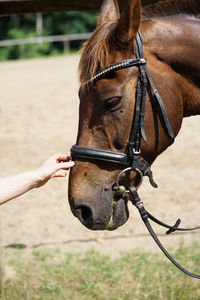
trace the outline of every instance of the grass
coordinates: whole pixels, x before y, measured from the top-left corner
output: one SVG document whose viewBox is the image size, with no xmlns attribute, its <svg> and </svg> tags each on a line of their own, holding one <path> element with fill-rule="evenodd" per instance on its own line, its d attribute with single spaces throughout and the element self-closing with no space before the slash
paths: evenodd
<svg viewBox="0 0 200 300">
<path fill-rule="evenodd" d="M 31 255 L 25 258 L 22 250 L 18 250 L 4 249 L 4 255 L 6 264 L 15 271 L 15 275 L 5 281 L 2 285 L 0 299 L 5 300 L 32 300 L 36 299 L 45 300 L 130 300 L 193 300 L 200 299 L 200 284 L 199 280 L 191 278 L 183 274 L 170 264 L 162 254 L 149 254 L 139 250 L 125 254 L 114 260 L 107 256 L 102 255 L 92 250 L 84 254 L 64 254 L 62 249 L 54 249 L 40 248 L 32 251 Z M 172 253 L 178 261 L 190 270 L 200 272 L 200 244 L 194 244 L 188 248 L 182 245 Z"/>
</svg>

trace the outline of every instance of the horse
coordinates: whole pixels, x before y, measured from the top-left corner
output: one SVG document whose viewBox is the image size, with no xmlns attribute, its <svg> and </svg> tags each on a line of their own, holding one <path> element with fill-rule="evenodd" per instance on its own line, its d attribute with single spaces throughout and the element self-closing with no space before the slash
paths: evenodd
<svg viewBox="0 0 200 300">
<path fill-rule="evenodd" d="M 78 148 L 72 148 L 72 156 L 76 161 L 75 166 L 70 170 L 68 195 L 71 211 L 80 221 L 83 225 L 92 230 L 114 230 L 125 223 L 129 218 L 128 204 L 131 194 L 126 192 L 131 186 L 138 188 L 141 182 L 142 175 L 139 166 L 124 171 L 124 161 L 127 157 L 127 150 L 133 130 L 139 119 L 140 124 L 134 136 L 134 144 L 131 148 L 133 160 L 132 164 L 138 164 L 144 160 L 147 166 L 146 171 L 150 172 L 150 167 L 157 157 L 173 143 L 180 130 L 183 118 L 200 114 L 200 63 L 199 59 L 200 41 L 200 21 L 196 15 L 181 14 L 165 16 L 148 17 L 148 11 L 142 20 L 140 0 L 130 0 L 127 6 L 121 14 L 116 0 L 103 0 L 96 29 L 83 48 L 79 66 L 80 74 L 80 86 L 79 95 L 80 101 L 78 134 L 76 143 Z M 137 100 L 139 87 L 145 83 L 140 80 L 147 65 L 150 77 L 145 80 L 153 82 L 153 86 L 146 83 L 141 92 L 146 88 L 146 98 L 139 116 L 137 112 Z M 155 96 L 158 92 L 163 103 L 158 107 Z M 138 55 L 138 43 L 142 43 L 143 48 Z M 156 187 L 151 174 L 149 173 L 151 183 Z M 119 192 L 122 185 L 125 189 Z M 138 38 L 141 34 L 142 40 Z"/>
<path fill-rule="evenodd" d="M 143 19 L 148 18 L 148 19 L 152 17 L 155 19 L 157 17 L 163 17 L 181 14 L 193 15 L 199 18 L 200 12 L 200 2 L 197 0 L 161 0 L 163 1 L 158 1 L 143 7 L 142 14 Z"/>
</svg>

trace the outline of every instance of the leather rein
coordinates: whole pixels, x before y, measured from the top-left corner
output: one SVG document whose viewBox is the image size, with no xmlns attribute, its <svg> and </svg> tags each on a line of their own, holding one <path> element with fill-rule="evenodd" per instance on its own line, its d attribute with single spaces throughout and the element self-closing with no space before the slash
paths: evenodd
<svg viewBox="0 0 200 300">
<path fill-rule="evenodd" d="M 144 126 L 146 95 L 148 91 L 151 98 L 155 101 L 158 112 L 163 122 L 162 123 L 166 133 L 170 137 L 172 144 L 174 141 L 174 134 L 166 111 L 162 100 L 158 92 L 155 87 L 146 65 L 146 59 L 144 58 L 143 51 L 142 41 L 140 33 L 138 33 L 135 40 L 136 42 L 136 58 L 124 60 L 113 64 L 98 72 L 94 76 L 87 84 L 94 83 L 99 80 L 108 76 L 115 71 L 131 67 L 138 67 L 138 79 L 136 91 L 134 114 L 129 141 L 125 153 L 110 151 L 99 149 L 95 149 L 84 147 L 77 145 L 72 146 L 71 151 L 72 159 L 77 160 L 85 159 L 83 160 L 105 161 L 121 165 L 126 168 L 119 173 L 116 182 L 116 196 L 123 196 L 127 193 L 130 194 L 132 204 L 137 208 L 146 227 L 152 237 L 158 246 L 170 261 L 179 269 L 186 274 L 194 278 L 200 279 L 200 275 L 192 273 L 185 269 L 178 263 L 173 258 L 164 247 L 161 243 L 153 229 L 149 221 L 149 219 L 163 227 L 168 228 L 166 235 L 176 231 L 187 231 L 200 229 L 200 226 L 193 228 L 181 228 L 179 227 L 181 220 L 177 220 L 174 226 L 171 226 L 162 222 L 153 216 L 145 209 L 144 205 L 139 196 L 137 191 L 142 182 L 144 176 L 148 176 L 151 185 L 155 188 L 157 188 L 157 184 L 153 181 L 153 175 L 149 165 L 140 155 L 141 140 L 147 141 Z M 120 178 L 122 174 L 131 171 L 135 171 L 140 177 L 140 182 L 137 186 L 133 186 L 127 189 L 123 186 L 120 186 Z"/>
</svg>

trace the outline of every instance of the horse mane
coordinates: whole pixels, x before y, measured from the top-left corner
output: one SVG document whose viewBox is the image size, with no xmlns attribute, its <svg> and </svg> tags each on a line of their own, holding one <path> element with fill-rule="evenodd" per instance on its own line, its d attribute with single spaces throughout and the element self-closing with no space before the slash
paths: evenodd
<svg viewBox="0 0 200 300">
<path fill-rule="evenodd" d="M 107 65 L 109 64 L 108 59 L 109 48 L 110 46 L 109 44 L 110 38 L 116 26 L 117 22 L 115 21 L 111 21 L 101 25 L 99 25 L 93 33 L 89 40 L 84 44 L 82 49 L 82 53 L 79 65 L 80 79 L 81 84 L 83 85 L 89 81 L 94 75 L 98 70 L 103 68 Z"/>
<path fill-rule="evenodd" d="M 163 1 L 159 1 L 156 3 L 143 7 L 142 13 L 143 19 L 150 19 L 160 17 L 165 17 L 174 15 L 187 14 L 197 16 L 199 17 L 200 13 L 200 1 L 198 0 L 161 0 Z"/>
</svg>

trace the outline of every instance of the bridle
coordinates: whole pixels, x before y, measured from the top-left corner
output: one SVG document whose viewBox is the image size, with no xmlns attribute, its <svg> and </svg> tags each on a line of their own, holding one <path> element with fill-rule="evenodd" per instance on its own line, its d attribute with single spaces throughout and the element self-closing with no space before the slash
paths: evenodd
<svg viewBox="0 0 200 300">
<path fill-rule="evenodd" d="M 172 143 L 174 142 L 174 134 L 162 100 L 153 82 L 146 65 L 146 59 L 144 58 L 143 51 L 142 41 L 140 33 L 138 33 L 135 40 L 136 44 L 136 58 L 124 60 L 113 64 L 98 72 L 94 76 L 87 84 L 94 84 L 99 80 L 107 77 L 115 72 L 115 71 L 131 67 L 138 67 L 138 78 L 135 99 L 134 115 L 131 130 L 129 141 L 127 145 L 125 153 L 89 148 L 76 145 L 72 146 L 71 151 L 72 160 L 85 160 L 104 161 L 117 164 L 124 166 L 124 168 L 117 177 L 116 184 L 116 193 L 118 197 L 130 193 L 132 204 L 137 208 L 144 223 L 152 237 L 159 247 L 171 262 L 184 273 L 195 278 L 200 279 L 200 275 L 189 272 L 177 263 L 163 246 L 159 240 L 148 220 L 149 219 L 164 227 L 168 228 L 166 235 L 176 231 L 186 231 L 200 229 L 200 227 L 190 228 L 181 228 L 179 227 L 181 220 L 177 220 L 174 226 L 167 225 L 150 214 L 144 207 L 144 205 L 139 196 L 137 191 L 142 182 L 144 176 L 148 176 L 151 185 L 155 188 L 157 188 L 157 184 L 153 181 L 153 175 L 149 164 L 141 156 L 141 140 L 147 141 L 147 140 L 144 128 L 144 122 L 146 98 L 147 91 L 150 97 L 155 104 L 157 109 L 163 126 Z M 128 189 L 120 185 L 120 179 L 123 174 L 134 170 L 140 177 L 140 181 L 137 186 L 133 186 Z"/>
</svg>

